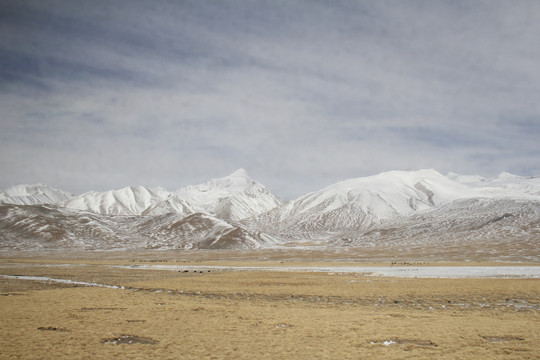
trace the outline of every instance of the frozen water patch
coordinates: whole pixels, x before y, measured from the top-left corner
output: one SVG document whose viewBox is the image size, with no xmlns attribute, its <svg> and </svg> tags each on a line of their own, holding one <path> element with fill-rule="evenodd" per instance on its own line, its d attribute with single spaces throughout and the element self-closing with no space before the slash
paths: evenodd
<svg viewBox="0 0 540 360">
<path fill-rule="evenodd" d="M 22 268 L 43 267 L 49 268 L 54 267 L 81 267 L 90 266 L 87 264 L 72 264 L 68 263 L 62 264 L 54 264 L 32 263 L 21 263 L 15 262 L 13 263 L 4 263 L 0 264 L 0 268 Z"/>
<path fill-rule="evenodd" d="M 55 282 L 60 283 L 77 285 L 88 286 L 107 288 L 118 289 L 126 289 L 122 286 L 119 286 L 102 284 L 90 282 L 77 281 L 73 280 L 65 279 L 58 279 L 46 277 L 38 276 L 33 276 L 11 275 L 0 275 L 0 277 L 9 279 L 13 279 L 26 280 Z"/>
<path fill-rule="evenodd" d="M 324 272 L 333 274 L 348 273 L 361 273 L 372 276 L 381 276 L 411 278 L 417 277 L 418 278 L 540 278 L 540 266 L 433 266 L 411 267 L 402 267 L 398 266 L 388 267 L 346 266 L 320 267 L 312 266 L 308 267 L 300 266 L 296 267 L 290 266 L 245 266 L 193 265 L 148 265 L 119 266 L 114 267 L 136 269 L 167 270 L 176 271 L 192 270 L 243 271 L 274 271 L 297 272 Z"/>
<path fill-rule="evenodd" d="M 460 266 L 454 267 L 432 266 L 424 267 L 392 267 L 372 268 L 375 275 L 398 277 L 438 278 L 540 278 L 540 266 Z"/>
</svg>

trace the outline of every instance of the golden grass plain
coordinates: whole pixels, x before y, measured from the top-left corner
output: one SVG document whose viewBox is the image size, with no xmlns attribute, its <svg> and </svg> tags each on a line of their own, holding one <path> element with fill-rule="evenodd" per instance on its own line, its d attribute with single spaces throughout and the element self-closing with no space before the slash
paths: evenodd
<svg viewBox="0 0 540 360">
<path fill-rule="evenodd" d="M 89 287 L 43 281 L 0 278 L 0 358 L 7 359 L 363 359 L 538 359 L 540 355 L 540 279 L 428 279 L 377 277 L 356 274 L 268 271 L 172 271 L 114 268 L 110 265 L 163 261 L 157 255 L 125 254 L 117 254 L 48 258 L 0 258 L 0 275 L 41 276 L 122 286 L 126 289 Z M 277 258 L 263 260 L 253 257 L 243 261 L 235 256 L 221 261 L 213 256 L 169 258 L 168 264 L 281 265 Z M 289 264 L 324 264 L 309 258 L 285 262 Z"/>
</svg>

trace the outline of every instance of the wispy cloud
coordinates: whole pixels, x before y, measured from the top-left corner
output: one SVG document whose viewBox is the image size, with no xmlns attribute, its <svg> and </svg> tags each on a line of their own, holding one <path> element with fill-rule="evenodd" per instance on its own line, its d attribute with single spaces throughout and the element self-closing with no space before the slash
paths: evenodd
<svg viewBox="0 0 540 360">
<path fill-rule="evenodd" d="M 45 182 L 77 192 L 147 183 L 171 188 L 223 175 L 241 166 L 286 199 L 348 177 L 363 176 L 386 170 L 433 167 L 439 170 L 492 175 L 504 171 L 539 175 L 540 94 L 540 4 L 536 1 L 408 1 L 399 2 L 279 1 L 222 1 L 218 2 L 116 1 L 38 1 L 4 2 L 0 5 L 0 144 L 1 188 L 23 182 Z"/>
</svg>

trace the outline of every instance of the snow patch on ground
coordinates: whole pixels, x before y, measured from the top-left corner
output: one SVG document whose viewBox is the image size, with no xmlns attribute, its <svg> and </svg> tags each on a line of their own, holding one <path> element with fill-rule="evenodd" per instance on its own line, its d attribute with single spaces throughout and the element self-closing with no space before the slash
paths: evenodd
<svg viewBox="0 0 540 360">
<path fill-rule="evenodd" d="M 90 282 L 77 281 L 66 279 L 58 279 L 46 277 L 38 276 L 32 276 L 10 275 L 0 275 L 0 277 L 10 279 L 28 280 L 48 282 L 54 282 L 68 284 L 97 287 L 117 289 L 124 289 L 124 286 L 118 286 L 102 284 Z"/>
</svg>

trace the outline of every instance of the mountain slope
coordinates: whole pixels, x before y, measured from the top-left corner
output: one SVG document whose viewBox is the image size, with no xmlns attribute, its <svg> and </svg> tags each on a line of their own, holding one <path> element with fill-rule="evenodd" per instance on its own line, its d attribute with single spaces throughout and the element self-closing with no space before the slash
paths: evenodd
<svg viewBox="0 0 540 360">
<path fill-rule="evenodd" d="M 181 198 L 177 195 L 173 194 L 166 199 L 160 202 L 155 205 L 149 207 L 141 213 L 141 215 L 148 216 L 154 216 L 172 213 L 185 216 L 195 213 L 196 211 L 192 205 L 185 200 Z"/>
<path fill-rule="evenodd" d="M 159 188 L 133 187 L 104 192 L 91 192 L 75 197 L 62 191 L 42 185 L 26 185 L 11 188 L 1 193 L 0 199 L 16 204 L 0 204 L 0 250 L 38 250 L 183 249 L 251 249 L 276 246 L 285 249 L 297 246 L 317 246 L 336 251 L 353 246 L 363 253 L 381 257 L 398 256 L 461 260 L 471 258 L 489 260 L 536 261 L 540 258 L 540 178 L 517 176 L 505 173 L 491 179 L 450 173 L 446 177 L 433 170 L 405 171 L 392 171 L 373 176 L 342 181 L 284 204 L 263 186 L 250 178 L 243 169 L 229 176 L 184 188 L 173 194 Z"/>
<path fill-rule="evenodd" d="M 118 190 L 114 190 L 103 192 L 98 192 L 92 191 L 75 197 L 61 204 L 62 207 L 74 210 L 87 211 L 104 215 L 139 215 L 148 208 L 154 206 L 169 197 L 170 193 L 161 188 L 152 188 L 144 186 L 135 186 L 133 187 L 126 187 Z"/>
<path fill-rule="evenodd" d="M 112 218 L 90 213 L 84 213 L 59 208 L 47 205 L 30 205 L 26 206 L 12 205 L 1 205 L 0 210 L 0 250 L 93 250 L 116 249 L 128 249 L 136 246 L 137 238 L 129 235 L 129 226 L 125 226 Z"/>
<path fill-rule="evenodd" d="M 420 170 L 418 171 L 394 171 L 363 178 L 352 179 L 337 183 L 319 191 L 308 194 L 261 215 L 251 220 L 266 231 L 274 231 L 283 236 L 297 237 L 297 235 L 312 237 L 322 234 L 331 234 L 340 233 L 351 229 L 364 228 L 380 223 L 384 220 L 430 210 L 447 203 L 463 198 L 478 196 L 480 192 L 450 180 L 434 170 Z M 309 235 L 310 231 L 317 235 Z"/>
<path fill-rule="evenodd" d="M 59 208 L 47 205 L 32 205 L 28 206 L 12 205 L 0 205 L 0 251 L 13 250 L 116 250 L 178 249 L 251 249 L 269 245 L 272 241 L 270 237 L 259 232 L 248 231 L 240 224 L 219 219 L 206 214 L 197 213 L 186 217 L 182 214 L 170 213 L 157 216 L 110 216 Z"/>
<path fill-rule="evenodd" d="M 481 190 L 486 197 L 502 197 L 525 198 L 540 198 L 540 177 L 524 177 L 515 175 L 505 172 L 504 172 L 493 178 L 484 178 L 477 175 L 470 176 L 453 173 L 449 173 L 447 176 L 448 178 L 461 183 L 471 188 Z"/>
<path fill-rule="evenodd" d="M 137 232 L 146 236 L 151 239 L 148 244 L 148 248 L 175 249 L 250 249 L 263 247 L 271 241 L 269 237 L 259 232 L 251 232 L 247 230 L 240 224 L 220 219 L 207 214 L 197 213 L 185 217 L 172 213 L 161 215 L 150 218 L 138 224 L 137 228 Z"/>
<path fill-rule="evenodd" d="M 0 204 L 29 205 L 49 204 L 62 202 L 71 199 L 73 195 L 62 190 L 56 189 L 47 185 L 39 184 L 33 185 L 17 185 L 0 192 Z"/>
<path fill-rule="evenodd" d="M 240 220 L 268 211 L 282 204 L 282 202 L 277 196 L 273 194 L 263 185 L 251 179 L 244 169 L 239 169 L 232 174 L 223 178 L 213 179 L 198 185 L 187 186 L 179 189 L 175 194 L 194 206 L 198 211 L 207 213 L 223 219 Z"/>
<path fill-rule="evenodd" d="M 421 253 L 426 260 L 428 253 L 441 259 L 446 258 L 495 260 L 524 261 L 537 261 L 540 257 L 540 248 L 538 244 L 540 237 L 540 201 L 532 201 L 527 199 L 495 198 L 479 198 L 458 200 L 428 212 L 419 213 L 385 222 L 373 227 L 359 231 L 349 232 L 330 241 L 331 246 L 335 245 L 385 249 L 387 253 L 404 254 L 411 252 Z"/>
</svg>

